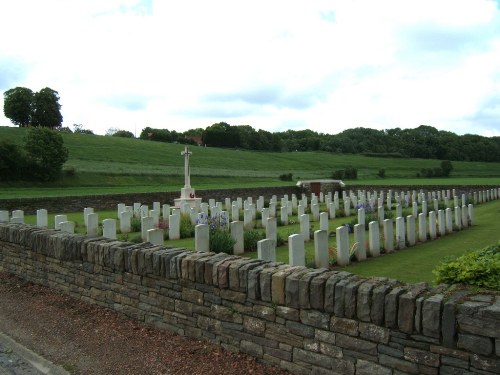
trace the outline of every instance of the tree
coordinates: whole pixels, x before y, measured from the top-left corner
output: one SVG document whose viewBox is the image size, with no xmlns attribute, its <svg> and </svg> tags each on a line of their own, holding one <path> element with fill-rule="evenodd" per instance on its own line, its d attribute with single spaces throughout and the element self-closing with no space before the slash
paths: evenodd
<svg viewBox="0 0 500 375">
<path fill-rule="evenodd" d="M 68 157 L 68 149 L 64 146 L 64 142 L 61 134 L 46 128 L 31 128 L 26 135 L 24 147 L 26 154 L 28 164 L 32 174 L 35 179 L 43 181 L 48 181 L 55 180 L 60 174 L 63 165 Z"/>
<path fill-rule="evenodd" d="M 4 181 L 15 180 L 21 179 L 23 177 L 22 173 L 25 171 L 26 165 L 25 158 L 21 151 L 21 147 L 16 144 L 3 141 L 0 144 L 0 179 Z"/>
<path fill-rule="evenodd" d="M 93 131 L 92 131 L 88 129 L 84 129 L 82 124 L 73 124 L 74 131 L 72 131 L 76 134 L 85 134 L 94 135 Z"/>
<path fill-rule="evenodd" d="M 135 138 L 133 133 L 129 131 L 125 130 L 119 130 L 112 134 L 113 138 L 114 137 L 133 138 Z"/>
<path fill-rule="evenodd" d="M 32 125 L 36 126 L 52 128 L 58 128 L 62 125 L 63 118 L 60 112 L 61 105 L 59 103 L 59 96 L 58 92 L 47 87 L 34 94 L 34 102 L 33 107 L 34 109 L 32 121 Z"/>
<path fill-rule="evenodd" d="M 5 117 L 10 119 L 15 125 L 22 127 L 26 127 L 30 125 L 32 121 L 33 111 L 34 94 L 31 89 L 23 87 L 15 87 L 17 88 L 10 89 L 4 92 L 4 113 Z"/>
<path fill-rule="evenodd" d="M 447 177 L 448 177 L 453 169 L 453 165 L 452 165 L 451 161 L 446 160 L 441 162 L 441 168 L 442 176 Z"/>
</svg>

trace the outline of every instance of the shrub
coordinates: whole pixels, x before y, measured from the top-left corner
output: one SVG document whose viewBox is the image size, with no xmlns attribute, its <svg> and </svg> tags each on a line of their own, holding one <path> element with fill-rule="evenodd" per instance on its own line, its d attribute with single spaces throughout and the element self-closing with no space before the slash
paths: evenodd
<svg viewBox="0 0 500 375">
<path fill-rule="evenodd" d="M 134 216 L 131 219 L 131 232 L 141 232 L 141 220 L 138 218 Z"/>
<path fill-rule="evenodd" d="M 279 177 L 280 180 L 283 181 L 292 181 L 293 175 L 292 173 L 289 173 L 285 174 L 281 174 Z"/>
<path fill-rule="evenodd" d="M 257 251 L 257 242 L 265 238 L 265 234 L 263 232 L 255 230 L 251 230 L 249 231 L 245 231 L 244 234 L 244 247 L 245 251 Z"/>
<path fill-rule="evenodd" d="M 233 247 L 236 242 L 232 237 L 230 233 L 227 229 L 217 228 L 219 229 L 211 230 L 210 232 L 209 247 L 210 251 L 217 253 L 222 252 L 229 254 L 232 254 L 233 250 Z"/>
<path fill-rule="evenodd" d="M 190 215 L 185 214 L 181 214 L 180 223 L 180 237 L 183 238 L 189 238 L 194 237 L 194 227 L 191 221 Z"/>
<path fill-rule="evenodd" d="M 383 178 L 385 177 L 385 173 L 386 173 L 385 169 L 379 169 L 379 170 L 377 174 L 378 177 Z"/>
<path fill-rule="evenodd" d="M 500 243 L 497 244 L 489 246 L 483 249 L 470 251 L 463 255 L 457 258 L 451 257 L 447 258 L 432 271 L 437 276 L 436 283 L 462 283 L 474 286 L 500 290 Z"/>
<path fill-rule="evenodd" d="M 0 178 L 2 181 L 17 180 L 22 178 L 22 172 L 25 168 L 26 164 L 25 158 L 19 146 L 15 144 L 2 141 L 0 144 Z"/>
</svg>

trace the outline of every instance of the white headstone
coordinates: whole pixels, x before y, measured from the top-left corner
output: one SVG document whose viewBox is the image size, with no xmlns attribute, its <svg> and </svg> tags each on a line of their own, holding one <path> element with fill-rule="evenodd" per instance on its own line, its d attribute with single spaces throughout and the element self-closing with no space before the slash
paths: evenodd
<svg viewBox="0 0 500 375">
<path fill-rule="evenodd" d="M 121 203 L 117 204 L 117 218 L 119 218 L 122 211 L 123 213 L 125 210 L 126 205 L 124 203 Z"/>
<path fill-rule="evenodd" d="M 288 208 L 286 207 L 281 207 L 280 212 L 280 220 L 283 226 L 284 225 L 288 225 Z"/>
<path fill-rule="evenodd" d="M 74 222 L 70 221 L 64 221 L 59 224 L 59 230 L 62 232 L 73 234 L 74 234 L 75 224 Z"/>
<path fill-rule="evenodd" d="M 308 214 L 304 214 L 300 216 L 300 234 L 302 235 L 302 239 L 306 242 L 310 240 L 310 218 Z"/>
<path fill-rule="evenodd" d="M 150 216 L 149 215 L 149 210 L 148 205 L 141 205 L 140 210 L 140 216 L 141 218 L 146 217 Z"/>
<path fill-rule="evenodd" d="M 319 217 L 320 213 L 319 208 L 319 204 L 317 203 L 312 203 L 311 205 L 312 221 L 316 222 L 319 221 Z"/>
<path fill-rule="evenodd" d="M 151 244 L 159 246 L 163 245 L 164 241 L 164 233 L 163 229 L 155 228 L 147 230 L 147 236 L 146 241 L 151 243 Z"/>
<path fill-rule="evenodd" d="M 451 208 L 447 208 L 445 211 L 446 227 L 446 232 L 448 233 L 452 233 L 453 231 L 452 210 Z"/>
<path fill-rule="evenodd" d="M 338 265 L 343 266 L 348 265 L 350 261 L 349 256 L 350 249 L 349 240 L 349 229 L 345 226 L 341 226 L 336 228 L 336 235 L 337 253 L 337 257 L 336 261 Z"/>
<path fill-rule="evenodd" d="M 438 211 L 438 229 L 440 237 L 445 236 L 446 232 L 445 216 L 444 212 L 445 211 L 441 209 L 439 210 Z"/>
<path fill-rule="evenodd" d="M 454 209 L 455 217 L 454 223 L 458 230 L 461 230 L 462 228 L 462 227 L 461 208 L 459 206 L 455 206 L 455 211 Z"/>
<path fill-rule="evenodd" d="M 176 240 L 180 239 L 180 215 L 178 214 L 173 214 L 175 215 L 170 215 L 169 220 L 169 240 Z"/>
<path fill-rule="evenodd" d="M 67 221 L 67 215 L 55 215 L 54 220 L 54 228 L 55 230 L 59 230 L 61 229 L 60 226 L 61 223 Z"/>
<path fill-rule="evenodd" d="M 254 227 L 254 223 L 252 213 L 252 211 L 248 208 L 244 210 L 244 226 L 245 230 L 252 230 Z"/>
<path fill-rule="evenodd" d="M 384 248 L 386 253 L 389 253 L 394 251 L 394 232 L 393 223 L 392 219 L 385 219 L 383 223 L 384 241 Z"/>
<path fill-rule="evenodd" d="M 132 212 L 128 211 L 125 211 L 120 213 L 120 232 L 123 234 L 131 232 L 131 224 Z"/>
<path fill-rule="evenodd" d="M 474 208 L 473 204 L 469 204 L 468 207 L 468 214 L 470 225 L 473 226 L 474 224 L 474 219 L 475 221 L 474 214 Z"/>
<path fill-rule="evenodd" d="M 0 210 L 0 223 L 8 223 L 9 221 L 9 211 L 5 210 Z"/>
<path fill-rule="evenodd" d="M 468 227 L 468 209 L 466 205 L 463 205 L 461 208 L 461 212 L 462 219 L 461 221 L 463 229 Z"/>
<path fill-rule="evenodd" d="M 329 232 L 329 216 L 327 212 L 321 212 L 320 215 L 320 230 L 323 230 Z"/>
<path fill-rule="evenodd" d="M 38 209 L 36 212 L 36 218 L 37 224 L 35 224 L 39 227 L 45 228 L 48 227 L 48 214 L 46 209 Z"/>
<path fill-rule="evenodd" d="M 405 232 L 406 228 L 405 227 L 405 221 L 403 217 L 397 217 L 396 220 L 396 245 L 398 249 L 402 249 L 406 247 L 406 243 Z"/>
<path fill-rule="evenodd" d="M 164 219 L 168 221 L 168 219 L 170 215 L 170 205 L 168 204 L 163 204 L 162 207 L 162 215 Z"/>
<path fill-rule="evenodd" d="M 153 219 L 153 225 L 156 227 L 160 226 L 159 225 L 160 214 L 160 210 L 150 210 L 149 213 L 149 217 L 150 215 Z"/>
<path fill-rule="evenodd" d="M 233 254 L 235 255 L 239 255 L 244 253 L 244 227 L 243 222 L 239 221 L 232 221 L 230 225 L 230 227 L 231 237 L 236 241 L 233 247 Z"/>
<path fill-rule="evenodd" d="M 111 239 L 115 239 L 117 238 L 116 233 L 116 220 L 114 219 L 105 219 L 102 221 L 103 231 L 103 237 Z"/>
<path fill-rule="evenodd" d="M 233 202 L 231 209 L 231 217 L 232 221 L 238 221 L 240 220 L 239 215 L 239 209 L 237 203 L 235 203 Z"/>
<path fill-rule="evenodd" d="M 148 232 L 150 229 L 154 229 L 153 218 L 148 216 L 146 216 L 141 218 L 141 238 L 143 242 L 148 241 Z"/>
<path fill-rule="evenodd" d="M 418 215 L 418 231 L 419 235 L 418 237 L 420 242 L 424 242 L 427 241 L 427 227 L 426 216 L 423 212 Z"/>
<path fill-rule="evenodd" d="M 316 268 L 329 268 L 329 254 L 328 239 L 328 235 L 327 231 L 322 230 L 318 230 L 314 232 L 314 238 L 315 260 L 315 264 Z"/>
<path fill-rule="evenodd" d="M 15 210 L 13 211 L 12 212 L 12 218 L 19 218 L 23 219 L 23 223 L 24 221 L 24 211 L 22 210 Z"/>
<path fill-rule="evenodd" d="M 133 213 L 134 217 L 139 218 L 141 217 L 141 203 L 136 202 L 134 203 L 133 204 Z"/>
<path fill-rule="evenodd" d="M 195 251 L 209 252 L 209 225 L 205 224 L 199 224 L 195 226 Z"/>
<path fill-rule="evenodd" d="M 161 212 L 161 206 L 160 202 L 155 201 L 154 203 L 153 201 L 153 210 L 155 210 L 159 212 Z"/>
<path fill-rule="evenodd" d="M 304 239 L 301 234 L 293 234 L 288 237 L 289 251 L 289 264 L 293 266 L 305 266 L 305 254 Z"/>
<path fill-rule="evenodd" d="M 356 249 L 355 254 L 356 258 L 358 261 L 362 261 L 366 259 L 366 255 L 365 234 L 365 226 L 360 224 L 355 224 L 353 229 L 354 231 L 354 240 L 356 244 Z"/>
<path fill-rule="evenodd" d="M 84 213 L 83 211 L 84 219 L 84 223 L 87 228 L 88 223 L 87 218 L 87 217 L 89 214 L 94 213 L 94 209 L 90 207 L 86 207 L 88 208 L 84 208 Z"/>
<path fill-rule="evenodd" d="M 274 241 L 276 247 L 277 241 L 277 221 L 275 217 L 271 217 L 267 219 L 265 229 L 266 227 L 266 239 L 269 239 Z"/>
<path fill-rule="evenodd" d="M 429 236 L 431 240 L 434 240 L 437 236 L 437 231 L 436 212 L 434 211 L 430 211 L 429 214 Z"/>
<path fill-rule="evenodd" d="M 380 234 L 379 225 L 377 221 L 373 221 L 369 223 L 369 252 L 370 256 L 375 257 L 376 257 L 380 255 Z"/>
<path fill-rule="evenodd" d="M 275 244 L 276 243 L 271 240 L 268 239 L 264 239 L 257 242 L 257 255 L 258 259 L 266 261 L 275 262 L 276 260 L 276 253 Z"/>
<path fill-rule="evenodd" d="M 90 236 L 98 236 L 98 214 L 96 213 L 90 213 L 86 216 L 87 218 L 87 235 Z"/>
</svg>

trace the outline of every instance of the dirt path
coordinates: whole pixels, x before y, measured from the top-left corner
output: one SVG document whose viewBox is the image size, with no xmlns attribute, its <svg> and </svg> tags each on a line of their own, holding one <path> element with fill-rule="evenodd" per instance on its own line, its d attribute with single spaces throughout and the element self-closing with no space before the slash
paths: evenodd
<svg viewBox="0 0 500 375">
<path fill-rule="evenodd" d="M 193 340 L 148 327 L 123 318 L 116 313 L 98 306 L 90 305 L 70 297 L 0 272 L 0 331 L 47 359 L 62 367 L 72 374 L 94 374 L 98 375 L 127 374 L 208 374 L 267 374 L 272 375 L 287 374 L 287 372 L 258 363 L 252 358 L 245 355 L 227 352 L 214 345 L 204 342 Z"/>
</svg>

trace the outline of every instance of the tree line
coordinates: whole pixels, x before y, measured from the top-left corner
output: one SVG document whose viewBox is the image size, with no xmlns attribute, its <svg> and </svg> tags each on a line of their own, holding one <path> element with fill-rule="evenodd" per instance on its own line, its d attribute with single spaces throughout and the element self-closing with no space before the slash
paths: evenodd
<svg viewBox="0 0 500 375">
<path fill-rule="evenodd" d="M 164 142 L 173 142 L 191 144 L 201 144 L 211 147 L 217 147 L 279 152 L 298 151 L 321 151 L 348 154 L 363 154 L 369 156 L 399 158 L 413 158 L 466 161 L 500 162 L 500 137 L 487 137 L 470 134 L 460 135 L 447 131 L 438 130 L 432 126 L 422 125 L 412 129 L 404 129 L 398 128 L 381 130 L 359 127 L 345 130 L 337 134 L 318 133 L 312 130 L 289 130 L 281 132 L 271 132 L 263 130 L 256 130 L 248 125 L 230 125 L 224 122 L 220 122 L 204 128 L 191 129 L 183 133 L 163 129 L 143 128 L 139 138 Z"/>
</svg>

